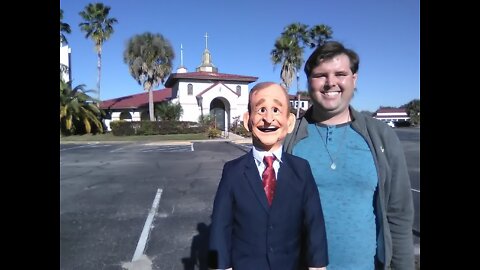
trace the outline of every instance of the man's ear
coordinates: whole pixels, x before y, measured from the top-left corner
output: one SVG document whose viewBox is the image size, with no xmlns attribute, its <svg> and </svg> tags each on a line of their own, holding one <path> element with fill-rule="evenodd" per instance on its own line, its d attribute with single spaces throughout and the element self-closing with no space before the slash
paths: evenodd
<svg viewBox="0 0 480 270">
<path fill-rule="evenodd" d="M 250 126 L 249 123 L 249 112 L 245 112 L 243 115 L 243 124 L 244 128 L 248 131 L 251 131 L 249 127 Z"/>
<path fill-rule="evenodd" d="M 296 116 L 292 113 L 289 113 L 288 120 L 288 129 L 287 133 L 291 133 L 293 131 L 295 124 L 296 120 Z"/>
</svg>

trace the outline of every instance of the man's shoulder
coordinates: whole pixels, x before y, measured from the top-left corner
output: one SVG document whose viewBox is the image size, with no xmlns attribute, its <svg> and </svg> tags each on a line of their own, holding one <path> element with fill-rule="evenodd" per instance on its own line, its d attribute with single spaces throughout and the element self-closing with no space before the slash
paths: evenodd
<svg viewBox="0 0 480 270">
<path fill-rule="evenodd" d="M 383 131 L 387 131 L 392 130 L 386 123 L 371 116 L 358 112 L 355 111 L 354 115 L 355 119 L 354 123 L 358 125 L 359 125 L 361 129 L 363 125 L 365 127 L 371 132 L 372 131 L 378 132 L 381 134 L 385 132 Z"/>
</svg>

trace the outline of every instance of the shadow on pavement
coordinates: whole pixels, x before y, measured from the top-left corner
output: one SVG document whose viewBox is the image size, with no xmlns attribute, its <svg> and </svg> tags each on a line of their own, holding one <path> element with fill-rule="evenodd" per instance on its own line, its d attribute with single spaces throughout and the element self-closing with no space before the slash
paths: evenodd
<svg viewBox="0 0 480 270">
<path fill-rule="evenodd" d="M 208 270 L 208 252 L 209 234 L 209 230 L 210 230 L 209 226 L 202 222 L 197 224 L 197 228 L 198 234 L 193 237 L 191 247 L 190 253 L 190 257 L 186 258 L 182 258 L 182 263 L 184 266 L 184 270 L 192 270 L 196 269 L 201 270 Z"/>
</svg>

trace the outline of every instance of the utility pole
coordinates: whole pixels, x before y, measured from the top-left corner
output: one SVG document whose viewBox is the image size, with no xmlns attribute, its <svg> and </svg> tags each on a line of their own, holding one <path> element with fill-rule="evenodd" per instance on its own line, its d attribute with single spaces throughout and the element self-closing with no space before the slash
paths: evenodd
<svg viewBox="0 0 480 270">
<path fill-rule="evenodd" d="M 300 100 L 299 83 L 299 73 L 298 70 L 296 74 L 297 88 L 297 109 L 296 116 L 297 120 L 299 118 L 300 104 Z"/>
</svg>

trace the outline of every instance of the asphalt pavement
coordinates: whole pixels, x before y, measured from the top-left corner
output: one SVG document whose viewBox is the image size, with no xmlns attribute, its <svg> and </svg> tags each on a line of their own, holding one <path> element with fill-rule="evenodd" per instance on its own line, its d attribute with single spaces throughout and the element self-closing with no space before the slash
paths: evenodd
<svg viewBox="0 0 480 270">
<path fill-rule="evenodd" d="M 62 144 L 60 150 L 60 248 L 60 269 L 93 269 L 120 270 L 183 269 L 181 270 L 205 269 L 205 262 L 200 259 L 205 250 L 213 198 L 225 162 L 241 155 L 251 148 L 251 138 L 244 138 L 234 134 L 227 134 L 226 138 L 191 142 L 145 142 L 141 143 L 123 142 L 87 142 L 72 144 Z M 397 129 L 406 153 L 416 208 L 415 227 L 419 232 L 414 241 L 417 257 L 417 269 L 419 269 L 420 226 L 419 199 L 420 195 L 419 160 L 419 130 Z"/>
</svg>

